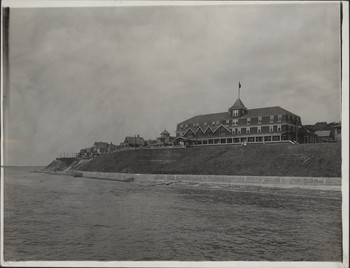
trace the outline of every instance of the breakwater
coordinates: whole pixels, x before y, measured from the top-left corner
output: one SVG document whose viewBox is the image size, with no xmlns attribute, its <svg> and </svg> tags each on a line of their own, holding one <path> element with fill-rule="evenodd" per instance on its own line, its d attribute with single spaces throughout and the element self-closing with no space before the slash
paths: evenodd
<svg viewBox="0 0 350 268">
<path fill-rule="evenodd" d="M 332 190 L 341 190 L 341 178 L 337 177 L 290 177 L 268 176 L 247 176 L 225 175 L 195 175 L 173 174 L 143 174 L 121 173 L 93 172 L 81 171 L 83 177 L 92 178 L 96 178 L 113 180 L 124 180 L 130 178 L 134 178 L 136 182 L 162 181 L 181 182 L 213 183 L 226 184 L 247 184 L 264 186 L 285 187 L 294 187 L 311 188 L 315 189 L 322 188 Z"/>
</svg>

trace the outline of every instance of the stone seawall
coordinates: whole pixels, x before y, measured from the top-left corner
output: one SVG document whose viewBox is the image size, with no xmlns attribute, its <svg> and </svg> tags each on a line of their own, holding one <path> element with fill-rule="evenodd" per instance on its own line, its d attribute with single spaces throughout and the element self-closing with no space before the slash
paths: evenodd
<svg viewBox="0 0 350 268">
<path fill-rule="evenodd" d="M 341 178 L 337 177 L 290 177 L 268 176 L 248 176 L 226 175 L 194 175 L 172 174 L 143 174 L 121 173 L 91 172 L 82 171 L 83 177 L 94 178 L 122 180 L 133 177 L 136 182 L 161 181 L 189 182 L 206 183 L 236 184 L 246 184 L 276 187 L 296 187 L 322 189 L 341 190 Z"/>
</svg>

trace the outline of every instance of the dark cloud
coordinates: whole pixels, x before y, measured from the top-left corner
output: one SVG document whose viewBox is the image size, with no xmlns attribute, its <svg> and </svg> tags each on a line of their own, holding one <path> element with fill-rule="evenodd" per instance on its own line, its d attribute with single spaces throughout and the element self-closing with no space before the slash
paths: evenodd
<svg viewBox="0 0 350 268">
<path fill-rule="evenodd" d="M 340 72 L 339 3 L 298 3 L 294 4 L 250 4 L 227 6 L 166 7 L 55 8 L 12 9 L 10 25 L 10 94 L 6 98 L 6 139 L 23 142 L 9 143 L 5 152 L 7 164 L 22 164 L 26 165 L 46 164 L 62 152 L 77 152 L 80 148 L 90 146 L 95 141 L 121 142 L 126 135 L 140 134 L 146 138 L 155 138 L 164 128 L 173 133 L 178 122 L 197 114 L 225 111 L 236 100 L 238 80 L 242 82 L 242 99 L 248 108 L 253 108 L 279 105 L 301 116 L 304 123 L 340 120 Z"/>
</svg>

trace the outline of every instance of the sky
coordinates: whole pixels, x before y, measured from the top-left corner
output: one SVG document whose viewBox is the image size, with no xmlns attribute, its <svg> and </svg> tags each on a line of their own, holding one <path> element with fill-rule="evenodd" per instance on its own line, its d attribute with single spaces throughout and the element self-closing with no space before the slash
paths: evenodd
<svg viewBox="0 0 350 268">
<path fill-rule="evenodd" d="M 46 165 L 60 155 L 78 152 L 82 148 L 91 147 L 96 140 L 119 144 L 127 136 L 139 135 L 147 139 L 156 139 L 165 128 L 174 136 L 177 123 L 199 114 L 225 112 L 236 101 L 239 80 L 242 85 L 240 98 L 248 109 L 279 106 L 300 116 L 303 124 L 313 124 L 320 121 L 341 121 L 340 46 L 340 26 L 339 3 L 244 4 L 227 6 L 186 6 L 63 8 L 10 8 L 9 48 L 9 84 L 4 93 L 4 147 L 5 165 Z"/>
</svg>

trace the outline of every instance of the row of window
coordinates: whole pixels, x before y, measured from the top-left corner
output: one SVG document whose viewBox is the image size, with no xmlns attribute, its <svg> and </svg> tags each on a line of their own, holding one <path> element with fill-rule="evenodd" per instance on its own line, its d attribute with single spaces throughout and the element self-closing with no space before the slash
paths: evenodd
<svg viewBox="0 0 350 268">
<path fill-rule="evenodd" d="M 229 132 L 229 134 L 237 134 L 235 135 L 245 134 L 262 133 L 262 128 L 263 127 L 259 126 L 257 127 L 253 127 L 237 128 L 233 128 L 232 131 Z M 282 130 L 282 125 L 271 125 L 270 127 L 269 125 L 268 132 L 269 132 L 271 133 L 274 132 L 281 132 Z M 206 132 L 208 133 L 196 133 L 195 135 L 199 137 L 203 135 L 211 136 L 214 133 L 210 132 Z M 220 130 L 217 135 L 222 136 L 226 136 L 228 132 L 227 130 Z M 190 138 L 193 137 L 193 134 L 188 132 L 186 136 Z M 295 129 L 294 127 L 290 127 L 289 129 L 290 131 L 294 131 Z M 286 125 L 284 130 L 288 130 L 288 125 L 287 127 Z M 265 132 L 266 134 L 267 130 L 266 128 L 263 132 L 264 134 Z M 252 129 L 253 131 L 253 132 L 251 131 Z"/>
<path fill-rule="evenodd" d="M 232 126 L 237 126 L 238 124 L 238 119 L 231 119 L 233 120 L 228 119 L 228 120 L 217 121 L 213 121 L 209 123 L 204 121 L 203 126 L 207 126 L 209 125 L 214 126 L 218 126 L 221 124 L 228 126 L 230 126 L 230 122 Z M 180 126 L 180 130 L 186 129 L 190 127 L 199 128 L 200 124 L 198 123 L 194 123 L 192 124 L 184 124 L 186 125 L 181 124 Z M 269 119 L 269 123 L 274 123 L 275 121 L 275 116 L 271 115 Z M 282 115 L 278 115 L 277 118 L 277 122 L 282 122 Z M 257 121 L 258 124 L 262 124 L 262 117 L 260 116 Z M 247 120 L 246 124 L 249 125 L 251 124 L 251 118 L 247 118 Z M 290 116 L 291 119 L 295 121 L 296 119 L 297 121 L 297 117 L 294 117 Z M 287 121 L 289 120 L 288 115 L 286 115 L 287 119 Z"/>
<path fill-rule="evenodd" d="M 287 137 L 282 137 L 278 135 L 274 135 L 276 136 L 252 137 L 233 138 L 221 139 L 212 139 L 199 141 L 195 141 L 194 140 L 195 144 L 201 145 L 212 144 L 222 144 L 233 143 L 252 142 L 264 142 L 279 141 L 287 139 L 285 138 Z"/>
</svg>

